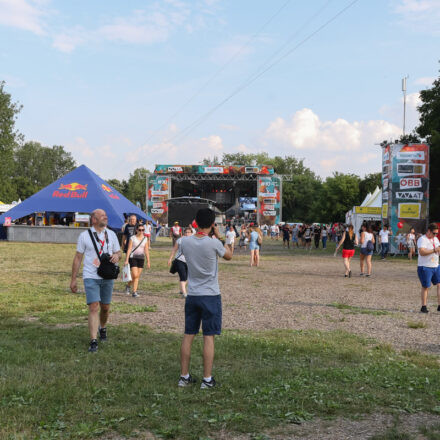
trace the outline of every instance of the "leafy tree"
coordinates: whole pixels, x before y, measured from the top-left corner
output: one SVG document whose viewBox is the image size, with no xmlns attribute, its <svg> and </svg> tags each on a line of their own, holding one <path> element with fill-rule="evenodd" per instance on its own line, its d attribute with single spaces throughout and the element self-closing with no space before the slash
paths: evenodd
<svg viewBox="0 0 440 440">
<path fill-rule="evenodd" d="M 420 91 L 420 96 L 422 103 L 418 108 L 420 115 L 420 124 L 416 129 L 416 133 L 422 138 L 426 139 L 430 146 L 430 202 L 429 215 L 432 220 L 440 221 L 440 174 L 438 170 L 440 169 L 440 77 L 434 81 L 432 88 Z"/>
<path fill-rule="evenodd" d="M 17 116 L 21 109 L 21 106 L 12 102 L 11 95 L 4 90 L 5 82 L 0 81 L 0 183 L 0 199 L 4 202 L 10 202 L 17 198 L 17 194 L 12 183 L 11 178 L 14 168 L 14 158 L 13 154 L 17 143 L 21 141 L 22 136 L 15 128 L 15 121 Z"/>
<path fill-rule="evenodd" d="M 360 181 L 359 186 L 359 204 L 364 200 L 368 193 L 372 193 L 376 188 L 382 186 L 382 172 L 372 173 L 368 174 Z"/>
<path fill-rule="evenodd" d="M 45 147 L 37 142 L 28 142 L 17 147 L 14 154 L 15 170 L 12 180 L 18 197 L 23 199 L 32 195 L 74 169 L 76 165 L 70 153 L 65 151 L 62 146 Z"/>
<path fill-rule="evenodd" d="M 119 192 L 125 196 L 127 192 L 128 186 L 128 185 L 127 181 L 123 180 L 121 181 L 117 179 L 110 179 L 106 181 Z"/>
<path fill-rule="evenodd" d="M 322 186 L 322 191 L 320 199 L 321 210 L 325 221 L 336 222 L 345 221 L 345 213 L 354 206 L 359 203 L 360 197 L 359 187 L 360 181 L 359 176 L 352 174 L 346 174 L 335 172 L 332 177 L 327 177 Z"/>
<path fill-rule="evenodd" d="M 123 194 L 133 203 L 140 202 L 142 209 L 145 210 L 146 208 L 145 204 L 146 198 L 146 175 L 150 172 L 145 168 L 138 168 L 131 173 L 127 182 L 127 186 L 126 190 Z"/>
</svg>

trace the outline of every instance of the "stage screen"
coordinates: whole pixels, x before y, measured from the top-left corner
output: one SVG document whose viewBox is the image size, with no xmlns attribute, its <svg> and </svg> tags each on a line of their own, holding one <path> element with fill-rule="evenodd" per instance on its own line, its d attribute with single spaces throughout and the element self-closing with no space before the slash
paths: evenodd
<svg viewBox="0 0 440 440">
<path fill-rule="evenodd" d="M 256 210 L 257 208 L 257 197 L 240 197 L 239 200 L 240 211 Z"/>
</svg>

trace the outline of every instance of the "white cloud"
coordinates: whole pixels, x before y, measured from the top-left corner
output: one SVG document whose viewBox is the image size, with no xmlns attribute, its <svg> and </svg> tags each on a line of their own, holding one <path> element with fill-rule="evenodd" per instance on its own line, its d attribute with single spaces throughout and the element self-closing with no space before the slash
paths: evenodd
<svg viewBox="0 0 440 440">
<path fill-rule="evenodd" d="M 416 79 L 414 82 L 414 84 L 428 87 L 431 87 L 436 78 L 434 77 L 423 77 Z"/>
<path fill-rule="evenodd" d="M 41 6 L 45 4 L 45 2 L 33 0 L 0 0 L 0 25 L 17 28 L 31 32 L 37 35 L 45 35 L 45 26 L 43 20 L 45 13 Z"/>
<path fill-rule="evenodd" d="M 392 3 L 394 12 L 398 15 L 400 21 L 407 29 L 409 28 L 416 32 L 420 32 L 439 35 L 440 33 L 440 0 L 393 0 Z"/>
<path fill-rule="evenodd" d="M 76 28 L 68 29 L 61 33 L 55 35 L 53 38 L 52 46 L 62 52 L 69 53 L 73 51 L 77 46 L 86 42 L 87 38 L 87 33 L 83 28 L 79 27 L 74 27 Z"/>
<path fill-rule="evenodd" d="M 377 144 L 384 140 L 393 140 L 401 135 L 401 128 L 384 120 L 356 121 L 352 122 L 339 118 L 333 121 L 323 121 L 310 109 L 305 108 L 298 111 L 288 120 L 280 117 L 271 122 L 265 132 L 264 139 L 265 150 L 270 154 L 291 155 L 304 158 L 307 165 L 320 175 L 328 175 L 335 171 L 363 174 L 380 170 L 380 156 Z"/>
<path fill-rule="evenodd" d="M 224 42 L 220 45 L 214 48 L 212 51 L 210 58 L 211 61 L 217 64 L 224 64 L 233 59 L 241 59 L 250 54 L 254 52 L 253 47 L 249 44 L 250 42 L 249 37 L 243 36 L 234 36 L 230 41 Z"/>
</svg>

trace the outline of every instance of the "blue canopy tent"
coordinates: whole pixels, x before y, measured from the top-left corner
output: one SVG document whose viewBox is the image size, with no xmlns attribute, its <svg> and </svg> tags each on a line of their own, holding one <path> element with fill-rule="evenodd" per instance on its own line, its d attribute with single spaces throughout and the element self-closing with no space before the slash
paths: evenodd
<svg viewBox="0 0 440 440">
<path fill-rule="evenodd" d="M 0 216 L 0 225 L 3 225 L 6 217 L 11 217 L 11 221 L 39 212 L 70 212 L 89 213 L 98 208 L 105 210 L 108 216 L 108 225 L 114 229 L 120 229 L 124 222 L 124 215 L 134 214 L 139 218 L 146 220 L 153 221 L 150 217 L 87 167 L 83 165 L 72 171 Z"/>
</svg>

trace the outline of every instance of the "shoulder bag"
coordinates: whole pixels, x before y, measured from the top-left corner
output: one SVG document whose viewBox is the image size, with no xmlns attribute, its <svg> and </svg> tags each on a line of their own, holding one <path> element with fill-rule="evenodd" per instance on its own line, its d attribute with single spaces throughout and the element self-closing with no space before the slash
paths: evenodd
<svg viewBox="0 0 440 440">
<path fill-rule="evenodd" d="M 119 265 L 115 264 L 110 261 L 111 256 L 107 253 L 103 253 L 101 256 L 98 250 L 95 240 L 99 240 L 96 233 L 95 234 L 96 236 L 94 237 L 90 229 L 88 231 L 100 263 L 100 264 L 97 270 L 97 273 L 101 278 L 110 280 L 113 279 L 117 279 L 120 271 Z M 107 251 L 108 249 L 108 242 L 109 244 L 108 238 L 107 231 L 105 231 L 105 238 L 107 245 Z"/>
</svg>

